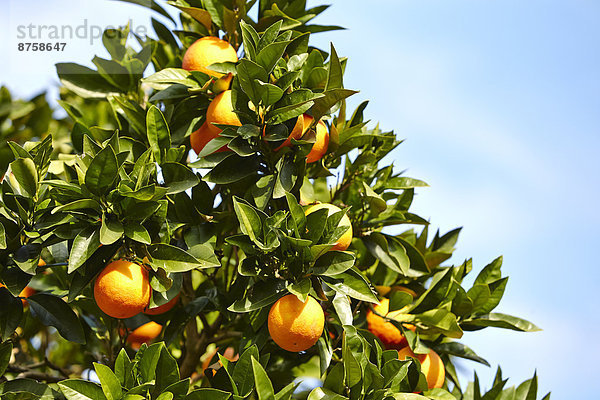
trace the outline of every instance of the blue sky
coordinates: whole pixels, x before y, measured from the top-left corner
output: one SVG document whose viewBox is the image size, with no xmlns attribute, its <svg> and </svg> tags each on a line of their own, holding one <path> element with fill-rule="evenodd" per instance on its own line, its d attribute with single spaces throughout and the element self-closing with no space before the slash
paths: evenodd
<svg viewBox="0 0 600 400">
<path fill-rule="evenodd" d="M 575 386 L 580 398 L 592 398 L 596 391 L 585 383 L 595 381 L 600 325 L 597 296 L 598 268 L 594 244 L 598 241 L 600 142 L 600 3 L 592 0 L 384 1 L 332 0 L 333 5 L 317 22 L 346 26 L 349 30 L 313 35 L 314 44 L 327 49 L 332 40 L 339 54 L 349 58 L 344 85 L 361 91 L 350 104 L 370 99 L 367 116 L 407 140 L 394 152 L 394 164 L 411 176 L 425 180 L 432 186 L 419 191 L 414 210 L 444 231 L 464 226 L 454 262 L 472 256 L 477 270 L 502 253 L 505 259 L 504 273 L 511 277 L 499 311 L 530 319 L 545 330 L 529 334 L 490 329 L 463 337 L 463 341 L 490 361 L 494 368 L 477 368 L 487 387 L 498 363 L 514 385 L 530 377 L 537 368 L 542 391 L 552 390 L 555 399 L 568 398 Z M 46 55 L 17 53 L 15 26 L 28 23 L 51 24 L 82 23 L 85 18 L 95 25 L 122 24 L 131 17 L 135 25 L 149 26 L 149 14 L 134 6 L 106 1 L 37 1 L 27 2 L 9 1 L 10 13 L 4 15 L 0 50 L 10 57 L 0 67 L 0 80 L 20 95 L 30 95 L 56 82 L 53 64 L 64 59 L 87 64 L 100 49 L 98 41 L 93 47 L 81 39 L 70 41 L 66 53 Z M 464 364 L 467 372 L 475 365 Z"/>
</svg>

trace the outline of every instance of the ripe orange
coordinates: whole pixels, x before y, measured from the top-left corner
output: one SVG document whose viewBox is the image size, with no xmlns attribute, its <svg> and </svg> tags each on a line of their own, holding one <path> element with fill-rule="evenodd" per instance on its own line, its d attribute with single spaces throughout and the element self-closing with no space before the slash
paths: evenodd
<svg viewBox="0 0 600 400">
<path fill-rule="evenodd" d="M 182 68 L 190 71 L 194 70 L 203 72 L 213 77 L 219 78 L 224 74 L 208 69 L 211 64 L 225 62 L 237 62 L 238 58 L 235 50 L 228 42 L 215 37 L 208 36 L 197 40 L 188 48 L 183 57 Z"/>
<path fill-rule="evenodd" d="M 232 97 L 232 90 L 226 90 L 217 95 L 210 104 L 207 110 L 207 114 L 206 114 L 208 130 L 216 137 L 222 130 L 213 124 L 219 124 L 241 126 L 241 123 L 237 116 L 233 110 Z"/>
<path fill-rule="evenodd" d="M 344 215 L 340 221 L 338 226 L 348 226 L 348 230 L 341 236 L 335 244 L 330 250 L 338 250 L 343 251 L 347 249 L 351 243 L 353 234 L 352 226 L 350 220 L 347 215 Z M 311 206 L 305 210 L 305 215 L 308 215 L 318 210 L 323 209 L 328 209 L 328 215 L 331 215 L 342 210 L 336 206 L 332 204 L 326 203 L 321 203 Z"/>
<path fill-rule="evenodd" d="M 144 314 L 151 315 L 157 315 L 165 313 L 171 310 L 177 303 L 179 299 L 179 294 L 176 296 L 168 302 L 160 306 L 153 308 L 147 308 L 144 312 Z"/>
<path fill-rule="evenodd" d="M 135 350 L 139 349 L 143 343 L 148 343 L 154 339 L 159 336 L 162 330 L 162 326 L 155 322 L 151 321 L 133 330 L 127 337 L 126 342 Z"/>
<path fill-rule="evenodd" d="M 195 131 L 190 134 L 190 142 L 192 149 L 197 153 L 195 154 L 199 154 L 207 144 L 209 142 L 218 136 L 218 133 L 215 133 L 210 130 L 208 124 L 205 122 L 199 129 Z"/>
<path fill-rule="evenodd" d="M 386 349 L 401 349 L 407 346 L 407 340 L 398 328 L 378 315 L 376 315 L 373 311 L 369 310 L 366 317 L 369 331 L 379 338 L 384 345 Z M 401 310 L 394 311 L 388 313 L 389 307 L 389 299 L 383 298 L 379 305 L 375 305 L 373 308 L 377 313 L 391 319 L 402 320 L 402 316 L 405 315 Z M 406 324 L 405 326 L 413 331 L 416 329 L 413 325 Z"/>
<path fill-rule="evenodd" d="M 445 378 L 445 368 L 443 362 L 439 356 L 434 350 L 430 350 L 429 354 L 415 354 L 408 346 L 398 351 L 399 359 L 404 360 L 410 357 L 418 359 L 421 364 L 421 372 L 425 375 L 429 389 L 440 388 L 443 386 Z"/>
<path fill-rule="evenodd" d="M 298 117 L 292 131 L 286 140 L 279 146 L 274 150 L 277 151 L 284 147 L 290 147 L 292 139 L 300 139 L 306 132 L 309 128 L 313 121 L 313 117 L 307 114 L 303 114 Z"/>
<path fill-rule="evenodd" d="M 326 126 L 323 121 L 319 121 L 316 127 L 316 138 L 312 148 L 310 152 L 307 156 L 307 163 L 311 163 L 315 162 L 319 160 L 324 156 L 327 151 L 329 142 L 329 134 Z"/>
<path fill-rule="evenodd" d="M 313 298 L 309 296 L 306 302 L 302 302 L 292 293 L 281 298 L 271 307 L 268 317 L 268 327 L 271 337 L 278 346 L 287 351 L 296 352 L 304 351 L 312 346 L 317 342 L 323 331 L 324 327 L 324 313 L 319 303 Z"/>
<path fill-rule="evenodd" d="M 123 259 L 119 259 L 107 265 L 97 278 L 94 287 L 94 296 L 97 304 L 102 311 L 108 315 L 115 318 L 129 318 L 143 311 L 149 304 L 151 293 L 151 289 L 146 269 L 140 265 Z"/>
</svg>

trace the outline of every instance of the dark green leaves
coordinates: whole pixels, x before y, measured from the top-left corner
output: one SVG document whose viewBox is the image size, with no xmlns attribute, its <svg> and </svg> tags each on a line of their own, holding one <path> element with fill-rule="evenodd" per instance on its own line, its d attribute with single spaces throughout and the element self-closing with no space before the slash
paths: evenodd
<svg viewBox="0 0 600 400">
<path fill-rule="evenodd" d="M 94 363 L 94 367 L 102 388 L 102 390 L 107 400 L 119 400 L 122 396 L 122 391 L 121 384 L 116 376 L 113 372 L 108 366 L 98 363 Z"/>
<path fill-rule="evenodd" d="M 74 271 L 82 265 L 100 246 L 100 230 L 94 227 L 90 227 L 83 230 L 75 237 L 71 251 L 68 264 L 68 272 L 70 273 Z"/>
<path fill-rule="evenodd" d="M 198 268 L 209 268 L 217 266 L 212 261 L 208 260 L 199 260 L 186 251 L 178 247 L 166 244 L 153 244 L 148 249 L 152 259 L 152 265 L 163 269 L 168 272 L 183 272 Z"/>
<path fill-rule="evenodd" d="M 89 191 L 98 196 L 103 196 L 112 188 L 113 183 L 116 179 L 118 170 L 118 165 L 117 158 L 114 151 L 111 146 L 108 146 L 103 149 L 94 157 L 87 170 L 85 176 L 85 184 Z"/>
<path fill-rule="evenodd" d="M 147 137 L 151 148 L 155 158 L 160 164 L 163 159 L 163 155 L 171 146 L 171 138 L 169 128 L 163 114 L 156 106 L 152 105 L 147 112 L 146 119 Z"/>
<path fill-rule="evenodd" d="M 61 336 L 70 341 L 82 344 L 85 344 L 85 338 L 82 326 L 77 316 L 69 306 L 64 301 L 57 297 L 46 294 L 40 293 L 29 297 L 27 300 L 35 317 L 39 319 L 44 325 L 55 327 Z"/>
<path fill-rule="evenodd" d="M 59 388 L 67 400 L 100 400 L 105 398 L 102 388 L 98 385 L 92 382 L 78 379 L 67 379 L 58 383 Z"/>
<path fill-rule="evenodd" d="M 0 287 L 0 304 L 3 304 L 0 308 L 0 334 L 2 339 L 6 339 L 10 337 L 16 329 L 20 322 L 23 312 L 23 307 L 20 299 L 14 297 L 5 287 Z"/>
<path fill-rule="evenodd" d="M 29 158 L 19 158 L 10 164 L 13 173 L 18 183 L 22 195 L 32 198 L 36 195 L 39 181 L 38 174 L 34 161 Z"/>
</svg>

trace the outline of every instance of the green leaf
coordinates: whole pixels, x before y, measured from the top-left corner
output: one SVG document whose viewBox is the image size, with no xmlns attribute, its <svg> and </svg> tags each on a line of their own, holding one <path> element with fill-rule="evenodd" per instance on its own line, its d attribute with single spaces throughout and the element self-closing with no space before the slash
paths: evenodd
<svg viewBox="0 0 600 400">
<path fill-rule="evenodd" d="M 88 227 L 80 232 L 75 238 L 72 246 L 68 263 L 68 273 L 70 274 L 79 268 L 101 245 L 99 229 L 94 227 Z"/>
<path fill-rule="evenodd" d="M 122 392 L 121 384 L 116 376 L 108 366 L 101 364 L 97 363 L 93 363 L 94 368 L 101 384 L 102 390 L 107 400 L 117 400 L 121 399 L 123 393 Z"/>
<path fill-rule="evenodd" d="M 168 187 L 167 194 L 172 194 L 179 193 L 194 187 L 199 181 L 199 180 L 195 173 L 188 167 L 182 164 L 173 162 L 168 162 L 161 165 L 163 175 L 165 183 Z"/>
<path fill-rule="evenodd" d="M 96 200 L 90 199 L 80 199 L 57 207 L 52 210 L 52 214 L 60 212 L 75 211 L 85 209 L 92 209 L 97 211 L 101 211 L 101 206 Z"/>
<path fill-rule="evenodd" d="M 479 284 L 489 284 L 498 280 L 501 278 L 501 268 L 503 260 L 502 255 L 493 261 L 485 267 L 482 270 L 478 275 L 474 282 L 474 285 Z"/>
<path fill-rule="evenodd" d="M 77 316 L 69 306 L 62 300 L 58 297 L 42 293 L 38 293 L 28 297 L 27 300 L 35 317 L 41 321 L 45 326 L 54 326 L 62 337 L 70 341 L 81 344 L 85 344 L 86 340 L 82 326 Z"/>
<path fill-rule="evenodd" d="M 336 293 L 334 299 L 332 303 L 340 321 L 341 325 L 353 325 L 353 314 L 349 298 L 347 296 L 340 293 Z"/>
<path fill-rule="evenodd" d="M 251 362 L 254 376 L 256 392 L 257 392 L 259 400 L 275 400 L 273 386 L 266 372 L 259 362 L 252 356 Z"/>
<path fill-rule="evenodd" d="M 185 398 L 185 400 L 203 400 L 207 399 L 214 400 L 228 400 L 232 394 L 218 389 L 210 388 L 200 388 L 189 393 Z"/>
<path fill-rule="evenodd" d="M 0 377 L 3 376 L 5 371 L 9 364 L 12 353 L 13 346 L 11 341 L 9 340 L 4 342 L 0 344 Z"/>
<path fill-rule="evenodd" d="M 264 83 L 260 81 L 255 82 L 262 88 L 261 93 L 261 97 L 260 97 L 262 104 L 266 107 L 268 107 L 280 100 L 284 93 L 282 89 L 275 85 L 268 83 Z"/>
<path fill-rule="evenodd" d="M 6 249 L 7 243 L 6 245 L 6 240 L 5 229 L 2 223 L 0 223 L 0 250 Z"/>
<path fill-rule="evenodd" d="M 184 250 L 178 247 L 166 244 L 154 244 L 148 247 L 148 251 L 152 258 L 152 265 L 157 268 L 162 268 L 168 272 L 183 272 L 198 268 L 207 268 L 206 263 L 196 258 Z"/>
<path fill-rule="evenodd" d="M 332 276 L 323 276 L 323 280 L 326 285 L 338 292 L 349 296 L 356 299 L 373 303 L 378 303 L 379 299 L 368 282 L 359 272 L 349 268 L 346 272 Z"/>
<path fill-rule="evenodd" d="M 243 351 L 236 364 L 232 375 L 232 379 L 235 383 L 238 389 L 239 396 L 246 396 L 251 393 L 254 387 L 254 376 L 252 368 L 252 360 L 259 357 L 258 347 L 256 345 L 252 345 Z"/>
<path fill-rule="evenodd" d="M 163 113 L 154 105 L 152 105 L 148 110 L 146 117 L 146 121 L 147 137 L 154 156 L 158 163 L 161 164 L 163 159 L 162 157 L 171 146 L 171 136 L 169 128 Z"/>
<path fill-rule="evenodd" d="M 495 327 L 525 332 L 531 332 L 540 331 L 541 329 L 534 324 L 526 320 L 510 315 L 499 313 L 490 313 L 463 322 L 462 327 L 466 330 L 475 330 L 482 327 Z"/>
<path fill-rule="evenodd" d="M 268 75 L 264 69 L 264 68 L 249 59 L 243 58 L 236 67 L 237 75 L 240 85 L 243 91 L 256 106 L 260 103 L 263 91 L 267 90 L 267 88 L 263 89 L 263 87 L 256 82 L 268 82 Z"/>
<path fill-rule="evenodd" d="M 233 200 L 234 209 L 239 222 L 241 231 L 245 234 L 249 236 L 252 241 L 257 242 L 261 242 L 260 237 L 262 233 L 262 221 L 257 210 L 243 202 L 238 197 L 234 197 Z"/>
<path fill-rule="evenodd" d="M 455 342 L 450 342 L 446 343 L 443 343 L 436 346 L 436 351 L 441 354 L 443 353 L 454 356 L 466 359 L 472 360 L 485 365 L 489 367 L 490 365 L 486 360 L 476 354 L 472 349 L 465 345 L 461 343 Z"/>
<path fill-rule="evenodd" d="M 323 96 L 322 94 L 314 93 L 308 89 L 298 89 L 288 94 L 286 94 L 273 106 L 273 110 L 269 111 L 266 117 L 270 124 L 278 124 L 301 115 L 312 107 L 315 101 Z"/>
<path fill-rule="evenodd" d="M 452 338 L 462 338 L 463 332 L 458 323 L 455 315 L 445 309 L 433 309 L 417 315 L 418 320 L 427 325 L 438 329 L 445 335 Z"/>
<path fill-rule="evenodd" d="M 338 394 L 330 390 L 325 388 L 318 387 L 313 389 L 306 400 L 347 400 L 348 398 L 344 396 Z"/>
<path fill-rule="evenodd" d="M 385 200 L 370 187 L 367 183 L 363 181 L 363 185 L 365 193 L 365 196 L 369 202 L 371 206 L 378 214 L 386 210 L 387 204 Z"/>
<path fill-rule="evenodd" d="M 328 71 L 327 80 L 325 88 L 325 91 L 336 89 L 343 88 L 343 71 L 342 66 L 339 59 L 336 51 L 332 42 L 330 45 L 330 61 L 328 67 Z"/>
<path fill-rule="evenodd" d="M 108 221 L 104 213 L 102 216 L 102 226 L 101 224 L 99 239 L 100 237 L 100 243 L 104 245 L 109 245 L 116 242 L 122 237 L 124 233 L 124 229 L 122 224 L 117 220 L 112 219 Z"/>
<path fill-rule="evenodd" d="M 413 298 L 412 295 L 403 291 L 396 290 L 391 293 L 390 297 L 389 306 L 388 312 L 399 310 L 413 302 Z"/>
<path fill-rule="evenodd" d="M 286 287 L 283 281 L 277 280 L 275 282 L 269 281 L 261 281 L 256 283 L 252 288 L 251 294 L 237 300 L 231 306 L 227 307 L 229 311 L 240 313 L 245 313 L 263 308 L 272 304 L 285 294 L 287 293 Z"/>
<path fill-rule="evenodd" d="M 317 275 L 335 276 L 344 272 L 353 267 L 356 258 L 352 252 L 334 251 L 329 251 L 318 258 L 315 263 L 313 269 L 313 273 Z"/>
<path fill-rule="evenodd" d="M 249 176 L 255 175 L 259 165 L 258 159 L 254 157 L 241 157 L 235 154 L 233 154 L 224 159 L 207 174 L 204 176 L 203 180 L 218 184 L 231 184 Z M 244 168 L 240 168 L 240 164 L 244 166 Z"/>
<path fill-rule="evenodd" d="M 329 112 L 331 108 L 335 106 L 338 102 L 355 94 L 359 92 L 353 90 L 338 88 L 340 89 L 333 89 L 323 92 L 323 96 L 317 99 L 315 99 L 314 104 L 311 108 L 311 112 L 316 121 L 318 120 Z"/>
<path fill-rule="evenodd" d="M 122 348 L 119 353 L 115 362 L 114 370 L 115 374 L 119 380 L 121 386 L 127 387 L 127 384 L 133 375 L 131 374 L 133 365 L 128 355 L 126 349 Z"/>
<path fill-rule="evenodd" d="M 158 13 L 172 22 L 175 23 L 175 22 L 168 12 L 167 12 L 158 4 L 157 4 L 155 0 L 118 0 L 123 2 L 135 4 L 152 10 Z"/>
<path fill-rule="evenodd" d="M 385 188 L 398 190 L 403 189 L 410 189 L 418 187 L 427 187 L 428 185 L 427 183 L 421 180 L 416 179 L 407 177 L 394 177 L 384 181 Z"/>
<path fill-rule="evenodd" d="M 138 242 L 146 244 L 151 244 L 151 238 L 148 232 L 144 226 L 139 224 L 128 224 L 124 226 L 124 232 L 127 237 Z"/>
<path fill-rule="evenodd" d="M 281 58 L 286 48 L 290 41 L 280 41 L 269 44 L 265 47 L 257 54 L 256 59 L 257 64 L 263 67 L 267 74 L 270 74 L 275 66 Z"/>
<path fill-rule="evenodd" d="M 166 388 L 177 383 L 180 379 L 179 370 L 177 362 L 171 355 L 165 345 L 161 342 L 161 351 L 156 370 L 156 374 L 155 391 L 160 392 L 165 391 Z"/>
<path fill-rule="evenodd" d="M 20 193 L 27 197 L 32 198 L 36 195 L 38 186 L 38 173 L 34 161 L 29 158 L 18 158 L 10 164 L 11 168 L 16 180 L 19 184 Z"/>
<path fill-rule="evenodd" d="M 100 386 L 95 383 L 89 381 L 78 379 L 67 379 L 58 383 L 59 388 L 67 400 L 105 400 L 106 398 Z"/>
<path fill-rule="evenodd" d="M 89 191 L 98 196 L 101 196 L 105 194 L 112 188 L 113 184 L 117 177 L 118 173 L 118 163 L 117 158 L 111 146 L 107 146 L 96 155 L 90 164 L 85 175 L 85 184 Z"/>
</svg>

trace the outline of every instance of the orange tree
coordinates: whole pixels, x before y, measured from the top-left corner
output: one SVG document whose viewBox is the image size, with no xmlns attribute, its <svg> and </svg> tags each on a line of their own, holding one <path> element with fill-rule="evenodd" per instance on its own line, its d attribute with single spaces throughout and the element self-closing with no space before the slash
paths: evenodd
<svg viewBox="0 0 600 400">
<path fill-rule="evenodd" d="M 465 387 L 454 366 L 462 359 L 490 365 L 459 340 L 464 332 L 492 327 L 532 332 L 538 328 L 526 320 L 495 312 L 508 282 L 501 272 L 502 257 L 483 267 L 469 287 L 462 283 L 473 268 L 471 261 L 449 264 L 460 230 L 429 236 L 428 221 L 409 211 L 415 191 L 426 183 L 403 175 L 381 161 L 400 143 L 394 133 L 368 127 L 363 115 L 367 102 L 350 113 L 345 100 L 357 92 L 343 87 L 347 59 L 339 57 L 333 45 L 327 51 L 310 46 L 310 34 L 339 28 L 309 23 L 328 6 L 308 8 L 303 0 L 179 0 L 167 2 L 179 13 L 177 22 L 155 1 L 132 1 L 151 8 L 168 26 L 152 18 L 153 37 L 130 34 L 128 27 L 106 31 L 102 39 L 111 59 L 93 58 L 94 69 L 67 62 L 56 65 L 62 86 L 59 103 L 69 116 L 57 121 L 42 95 L 29 102 L 13 100 L 5 88 L 1 93 L 2 176 L 0 212 L 0 394 L 1 398 L 132 399 L 236 399 L 285 400 L 293 398 L 326 399 L 536 399 L 537 377 L 508 388 L 500 370 L 488 391 L 482 391 L 477 377 Z M 413 226 L 399 234 L 391 234 L 390 226 Z"/>
</svg>

